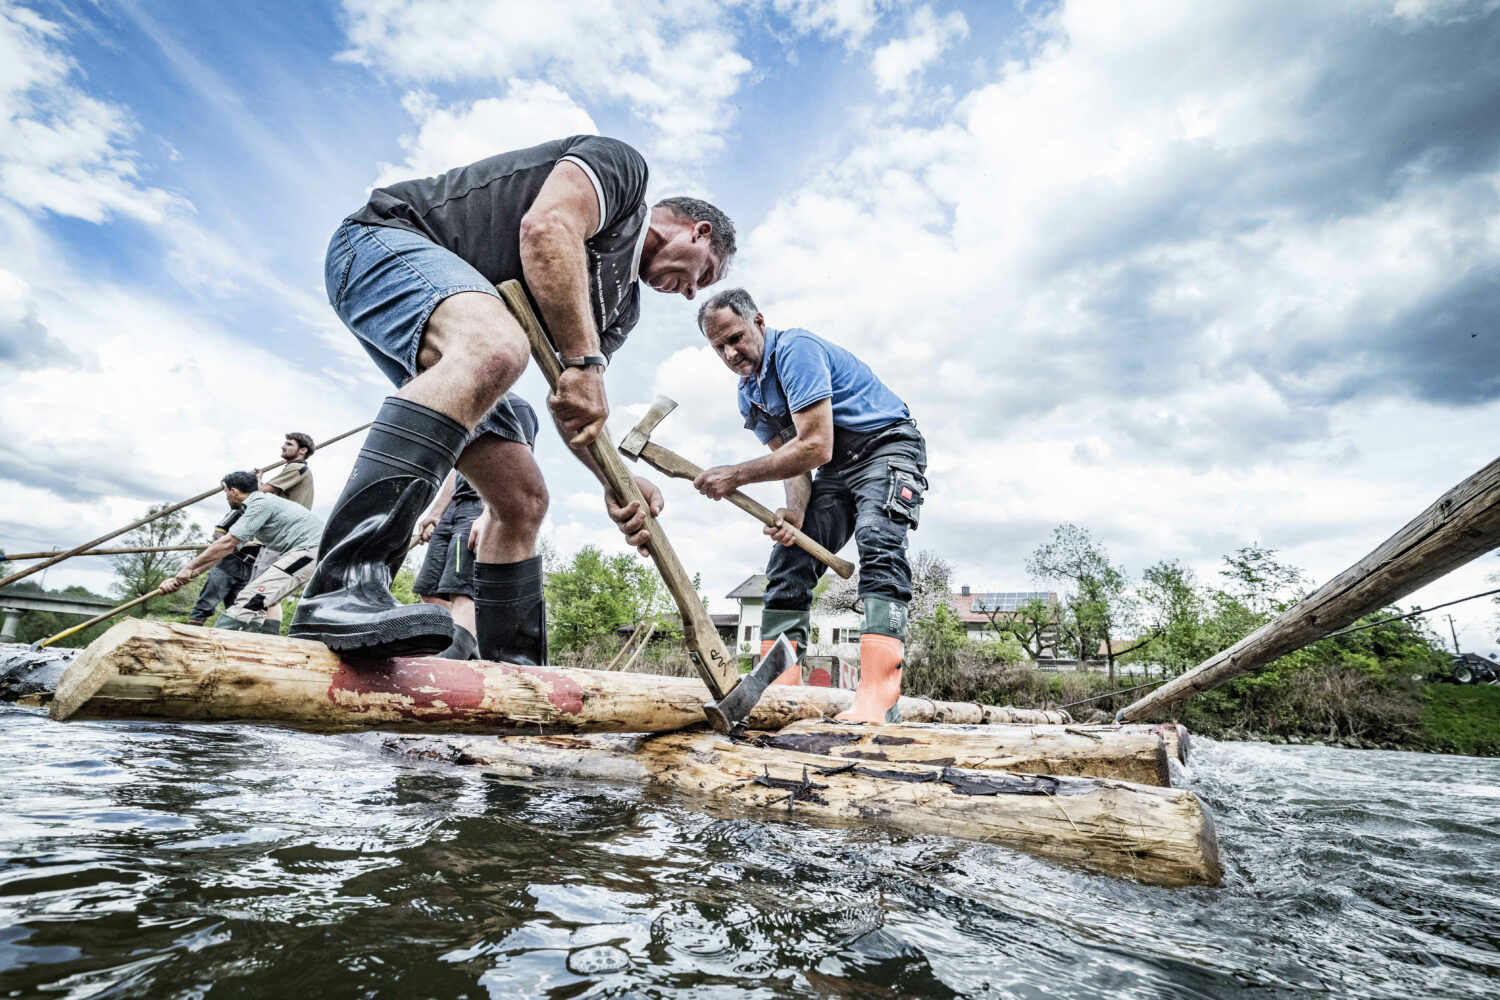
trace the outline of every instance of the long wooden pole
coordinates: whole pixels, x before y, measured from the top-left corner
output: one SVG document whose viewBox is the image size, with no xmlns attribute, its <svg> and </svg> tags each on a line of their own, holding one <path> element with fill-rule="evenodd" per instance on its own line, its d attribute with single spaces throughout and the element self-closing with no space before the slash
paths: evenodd
<svg viewBox="0 0 1500 1000">
<path fill-rule="evenodd" d="M 618 663 L 624 658 L 632 647 L 646 625 L 646 621 L 642 620 L 637 625 L 630 636 L 611 662 L 604 669 L 609 670 L 613 670 Z"/>
<path fill-rule="evenodd" d="M 208 543 L 167 546 L 102 548 L 79 552 L 78 556 L 93 556 L 185 551 L 197 551 L 207 547 Z M 59 554 L 57 550 L 18 553 L 8 554 L 0 550 L 0 562 L 11 561 L 24 561 L 47 558 Z"/>
<path fill-rule="evenodd" d="M 162 591 L 157 588 L 126 603 L 109 610 L 80 624 L 71 627 L 48 638 L 34 643 L 32 648 L 41 649 L 94 625 L 113 617 L 150 599 L 162 595 Z"/>
<path fill-rule="evenodd" d="M 635 651 L 630 658 L 621 668 L 622 671 L 629 671 L 639 659 L 649 643 L 653 635 L 656 628 L 656 622 L 653 620 L 650 626 L 641 640 Z"/>
<path fill-rule="evenodd" d="M 82 553 L 118 536 L 164 516 L 213 496 L 223 490 L 221 482 L 213 488 L 179 502 L 90 541 L 58 554 L 41 562 L 0 579 L 0 588 Z M 315 446 L 315 451 L 321 449 L 368 428 L 370 423 L 345 432 Z M 261 473 L 279 468 L 287 462 L 283 459 L 260 469 Z"/>
<path fill-rule="evenodd" d="M 1120 721 L 1136 721 L 1263 665 L 1346 626 L 1365 615 L 1378 610 L 1500 545 L 1500 459 L 1495 460 L 1454 487 L 1364 558 L 1240 642 L 1117 712 Z"/>
</svg>

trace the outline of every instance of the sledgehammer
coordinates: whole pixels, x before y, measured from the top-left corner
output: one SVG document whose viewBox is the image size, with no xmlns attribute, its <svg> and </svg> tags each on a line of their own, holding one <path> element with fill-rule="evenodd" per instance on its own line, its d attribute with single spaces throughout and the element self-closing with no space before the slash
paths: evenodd
<svg viewBox="0 0 1500 1000">
<path fill-rule="evenodd" d="M 652 431 L 679 404 L 665 395 L 657 395 L 646 415 L 626 436 L 619 446 L 619 451 L 633 460 L 642 459 L 658 471 L 670 477 L 694 480 L 704 470 L 678 454 L 649 440 Z M 853 564 L 839 557 L 792 525 L 795 544 L 835 571 L 842 578 L 848 579 L 855 569 Z M 739 490 L 735 490 L 724 498 L 769 527 L 778 527 L 778 519 L 772 511 Z"/>
</svg>

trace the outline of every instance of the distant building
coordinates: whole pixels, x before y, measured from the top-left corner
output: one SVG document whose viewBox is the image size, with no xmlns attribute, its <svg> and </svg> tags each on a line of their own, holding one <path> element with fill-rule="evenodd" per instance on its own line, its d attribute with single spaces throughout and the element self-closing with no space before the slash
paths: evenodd
<svg viewBox="0 0 1500 1000">
<path fill-rule="evenodd" d="M 813 655 L 834 655 L 846 660 L 858 660 L 859 642 L 862 615 L 856 611 L 822 612 L 815 605 L 811 615 L 808 654 Z M 768 580 L 765 574 L 758 573 L 748 577 L 725 596 L 738 601 L 740 606 L 735 641 L 730 648 L 741 653 L 759 654 L 764 595 Z"/>
<path fill-rule="evenodd" d="M 965 625 L 967 636 L 975 641 L 993 641 L 999 637 L 994 625 L 1017 618 L 1017 608 L 1032 600 L 1045 600 L 1051 611 L 1051 618 L 1055 623 L 1059 606 L 1058 596 L 1055 592 L 1019 591 L 995 592 L 973 592 L 966 584 L 950 596 L 949 604 Z M 1042 633 L 1046 644 L 1041 651 L 1044 658 L 1056 657 L 1056 634 L 1055 629 Z"/>
</svg>

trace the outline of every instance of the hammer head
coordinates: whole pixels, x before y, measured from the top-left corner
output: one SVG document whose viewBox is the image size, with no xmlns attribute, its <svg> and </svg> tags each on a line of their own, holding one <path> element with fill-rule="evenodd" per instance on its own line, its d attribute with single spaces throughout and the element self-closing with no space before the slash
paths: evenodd
<svg viewBox="0 0 1500 1000">
<path fill-rule="evenodd" d="M 645 416 L 627 434 L 618 446 L 619 450 L 634 460 L 639 459 L 642 450 L 648 441 L 653 430 L 678 404 L 673 400 L 663 395 L 657 395 Z"/>
<path fill-rule="evenodd" d="M 713 728 L 722 734 L 734 736 L 744 732 L 748 717 L 770 684 L 796 661 L 796 653 L 785 635 L 781 635 L 752 671 L 741 679 L 732 690 L 721 699 L 706 703 L 705 711 Z"/>
</svg>

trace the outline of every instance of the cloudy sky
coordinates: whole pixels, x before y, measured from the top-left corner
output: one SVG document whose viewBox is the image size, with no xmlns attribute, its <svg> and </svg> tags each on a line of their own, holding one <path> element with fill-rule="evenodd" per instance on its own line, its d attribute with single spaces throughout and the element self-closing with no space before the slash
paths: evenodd
<svg viewBox="0 0 1500 1000">
<path fill-rule="evenodd" d="M 70 545 L 211 485 L 224 471 L 269 462 L 290 428 L 325 438 L 369 419 L 388 389 L 324 301 L 321 264 L 328 235 L 376 183 L 429 173 L 555 136 L 595 130 L 633 142 L 651 162 L 653 197 L 685 192 L 713 198 L 737 220 L 743 249 L 730 280 L 752 290 L 772 326 L 804 326 L 856 351 L 907 401 L 929 440 L 931 495 L 914 546 L 939 552 L 975 589 L 1030 589 L 1023 560 L 1063 520 L 1088 526 L 1133 573 L 1161 558 L 1180 558 L 1211 579 L 1222 554 L 1252 542 L 1275 548 L 1323 582 L 1495 456 L 1500 406 L 1500 13 L 1495 2 L 923 2 L 919 0 L 361 0 L 253 3 L 0 0 L 0 546 L 12 551 Z M 682 404 L 656 437 L 704 465 L 753 458 L 758 447 L 734 413 L 734 378 L 699 341 L 691 304 L 647 291 L 643 319 L 607 377 L 618 438 L 659 392 Z M 765 561 L 757 526 L 738 511 L 668 483 L 665 527 L 714 602 Z M 554 498 L 547 533 L 559 550 L 618 545 L 592 483 L 547 429 L 537 449 Z M 1479 591 L 1500 563 L 1492 554 L 1417 595 L 1428 603 Z M 315 458 L 321 511 L 327 512 L 356 450 L 346 442 Z M 1465 649 L 1494 650 L 1492 608 L 1480 601 L 1457 609 Z M 83 558 L 51 571 L 46 584 L 107 586 L 108 570 Z M 517 389 L 541 406 L 541 379 L 529 372 Z M 217 499 L 194 509 L 206 527 L 222 513 Z"/>
</svg>

